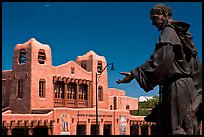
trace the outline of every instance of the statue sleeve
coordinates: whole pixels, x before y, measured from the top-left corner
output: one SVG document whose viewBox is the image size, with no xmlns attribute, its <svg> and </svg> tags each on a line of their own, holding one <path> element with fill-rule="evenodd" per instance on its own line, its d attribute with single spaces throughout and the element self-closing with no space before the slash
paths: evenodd
<svg viewBox="0 0 204 137">
<path fill-rule="evenodd" d="M 173 51 L 173 45 L 166 43 L 168 44 L 165 44 L 159 48 L 155 49 L 151 56 L 150 55 L 150 59 L 148 60 L 143 64 L 132 70 L 131 72 L 134 77 L 139 84 L 141 88 L 143 88 L 145 92 L 147 92 L 151 90 L 157 85 L 161 83 L 167 76 L 173 63 L 175 55 Z"/>
</svg>

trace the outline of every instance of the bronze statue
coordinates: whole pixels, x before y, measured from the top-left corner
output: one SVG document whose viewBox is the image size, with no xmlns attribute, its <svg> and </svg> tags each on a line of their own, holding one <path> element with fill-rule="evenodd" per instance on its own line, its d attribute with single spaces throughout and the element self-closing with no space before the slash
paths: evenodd
<svg viewBox="0 0 204 137">
<path fill-rule="evenodd" d="M 197 55 L 198 53 L 192 41 L 192 36 L 189 31 L 190 25 L 187 23 L 180 21 L 176 21 L 172 20 L 172 12 L 171 8 L 163 4 L 156 4 L 150 11 L 150 16 L 153 25 L 157 27 L 159 31 L 161 31 L 158 42 L 155 44 L 155 48 L 149 59 L 143 64 L 137 67 L 129 72 L 121 72 L 119 73 L 126 76 L 121 80 L 116 81 L 118 84 L 123 83 L 128 83 L 134 79 L 139 83 L 140 87 L 144 89 L 145 92 L 148 92 L 158 85 L 160 89 L 159 94 L 160 98 L 159 107 L 154 110 L 159 110 L 157 115 L 154 111 L 154 115 L 159 117 L 156 122 L 159 128 L 159 134 L 164 135 L 193 135 L 198 133 L 199 125 L 201 118 L 202 90 L 202 66 L 199 60 Z M 145 118 L 150 121 L 153 115 Z"/>
</svg>

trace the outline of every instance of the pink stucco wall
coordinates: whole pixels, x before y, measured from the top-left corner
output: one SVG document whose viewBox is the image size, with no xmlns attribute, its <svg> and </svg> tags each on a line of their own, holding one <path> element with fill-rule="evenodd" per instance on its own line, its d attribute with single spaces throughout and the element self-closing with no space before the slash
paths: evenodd
<svg viewBox="0 0 204 137">
<path fill-rule="evenodd" d="M 14 53 L 12 65 L 12 70 L 6 70 L 2 71 L 2 79 L 5 90 L 2 96 L 2 101 L 4 104 L 3 108 L 7 107 L 9 109 L 2 113 L 2 121 L 8 125 L 12 120 L 15 123 L 19 121 L 28 121 L 29 124 L 33 120 L 42 121 L 54 121 L 53 134 L 61 134 L 62 127 L 62 123 L 61 119 L 63 115 L 67 116 L 67 120 L 69 124 L 68 129 L 71 135 L 76 135 L 77 124 L 86 124 L 86 134 L 90 136 L 91 132 L 90 129 L 92 124 L 96 124 L 96 84 L 97 62 L 101 60 L 103 68 L 107 65 L 105 57 L 97 55 L 94 51 L 90 51 L 83 55 L 77 57 L 75 61 L 70 60 L 58 66 L 52 66 L 52 59 L 51 50 L 48 44 L 42 44 L 33 38 L 22 44 L 17 44 L 14 49 Z M 125 95 L 125 91 L 118 89 L 108 87 L 108 74 L 106 69 L 98 78 L 98 86 L 103 86 L 103 101 L 98 101 L 98 108 L 100 132 L 101 136 L 103 132 L 105 124 L 112 124 L 111 133 L 113 134 L 120 135 L 120 116 L 125 116 L 127 120 L 126 134 L 130 134 L 130 121 L 135 120 L 144 120 L 144 117 L 132 116 L 129 111 L 138 109 L 138 98 L 129 97 Z M 88 107 L 79 107 L 74 108 L 64 107 L 54 107 L 55 103 L 54 88 L 53 83 L 55 77 L 58 80 L 64 80 L 66 81 L 71 79 L 78 84 L 79 84 L 85 80 L 88 84 Z M 23 79 L 24 81 L 23 98 L 17 98 L 17 79 Z M 39 98 L 39 80 L 43 78 L 46 82 L 45 92 L 46 94 L 45 98 Z M 27 60 L 25 64 L 18 64 L 19 52 L 23 47 L 26 50 Z M 44 49 L 46 56 L 45 64 L 38 64 L 38 53 L 40 49 Z M 49 110 L 49 113 L 41 114 L 30 114 L 34 111 Z M 87 66 L 86 70 L 81 67 L 81 62 L 85 60 Z M 74 74 L 71 74 L 71 68 L 74 68 Z M 116 110 L 113 109 L 116 104 L 117 106 Z M 114 97 L 117 99 L 114 102 Z M 111 104 L 113 108 L 110 108 Z M 129 106 L 127 110 L 127 105 Z"/>
</svg>

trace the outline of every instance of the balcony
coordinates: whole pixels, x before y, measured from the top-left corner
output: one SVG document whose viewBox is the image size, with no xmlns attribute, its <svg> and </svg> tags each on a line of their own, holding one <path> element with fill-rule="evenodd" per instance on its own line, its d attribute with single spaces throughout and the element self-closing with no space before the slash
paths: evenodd
<svg viewBox="0 0 204 137">
<path fill-rule="evenodd" d="M 88 105 L 87 100 L 81 100 L 69 99 L 55 98 L 54 101 L 54 107 L 61 107 L 76 108 L 84 108 L 88 107 Z"/>
</svg>

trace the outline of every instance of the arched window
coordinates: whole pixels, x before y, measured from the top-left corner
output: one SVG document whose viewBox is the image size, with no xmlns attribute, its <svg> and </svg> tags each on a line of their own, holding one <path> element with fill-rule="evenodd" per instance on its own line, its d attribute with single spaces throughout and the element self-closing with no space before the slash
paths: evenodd
<svg viewBox="0 0 204 137">
<path fill-rule="evenodd" d="M 87 100 L 87 90 L 88 92 L 87 88 L 88 90 L 88 85 L 86 84 L 80 84 L 79 89 L 79 99 L 86 100 Z"/>
<path fill-rule="evenodd" d="M 40 49 L 38 53 L 38 61 L 40 64 L 44 64 L 46 59 L 45 50 L 44 49 Z"/>
<path fill-rule="evenodd" d="M 100 73 L 102 72 L 102 61 L 98 61 L 97 68 L 97 72 Z"/>
<path fill-rule="evenodd" d="M 74 72 L 75 68 L 73 67 L 71 67 L 71 74 L 74 75 Z"/>
<path fill-rule="evenodd" d="M 103 101 L 103 88 L 104 87 L 100 86 L 98 88 L 98 99 L 99 101 Z"/>
<path fill-rule="evenodd" d="M 67 98 L 70 99 L 76 99 L 76 85 L 77 87 L 76 83 L 71 82 L 69 83 L 68 83 L 67 87 L 68 85 Z"/>
<path fill-rule="evenodd" d="M 19 62 L 21 64 L 25 64 L 25 63 L 27 60 L 26 53 L 25 49 L 20 49 Z"/>
</svg>

